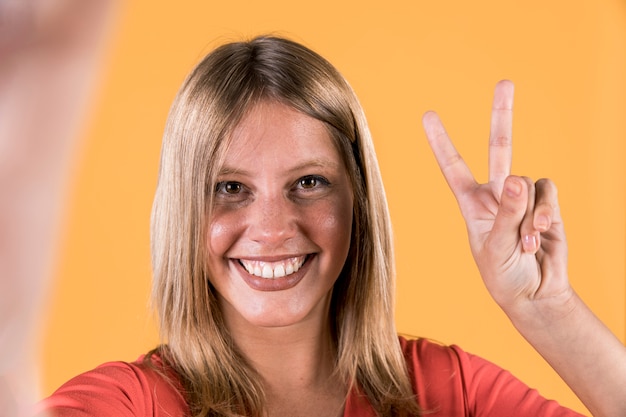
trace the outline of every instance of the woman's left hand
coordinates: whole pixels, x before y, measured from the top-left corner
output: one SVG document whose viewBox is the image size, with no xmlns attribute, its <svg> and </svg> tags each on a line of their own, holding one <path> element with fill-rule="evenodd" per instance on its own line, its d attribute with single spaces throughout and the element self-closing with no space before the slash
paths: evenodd
<svg viewBox="0 0 626 417">
<path fill-rule="evenodd" d="M 515 316 L 529 314 L 538 307 L 538 301 L 551 312 L 557 313 L 561 308 L 566 308 L 573 293 L 567 279 L 567 246 L 558 204 L 556 187 L 550 180 L 542 179 L 534 183 L 529 178 L 510 175 L 512 155 L 512 137 L 513 83 L 502 80 L 496 87 L 494 95 L 489 143 L 489 182 L 482 184 L 477 182 L 465 162 L 454 147 L 439 118 L 434 112 L 424 114 L 423 122 L 429 142 L 443 174 L 456 198 L 466 223 L 472 252 L 488 291 L 507 314 Z"/>
</svg>

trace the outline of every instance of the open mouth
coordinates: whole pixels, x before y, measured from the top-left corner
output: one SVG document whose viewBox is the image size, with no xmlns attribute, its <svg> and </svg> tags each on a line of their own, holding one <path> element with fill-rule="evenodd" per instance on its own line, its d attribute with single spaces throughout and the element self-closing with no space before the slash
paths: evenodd
<svg viewBox="0 0 626 417">
<path fill-rule="evenodd" d="M 294 257 L 274 262 L 270 262 L 253 260 L 239 259 L 238 262 L 249 274 L 266 279 L 274 279 L 287 276 L 297 272 L 308 259 L 309 255 Z"/>
</svg>

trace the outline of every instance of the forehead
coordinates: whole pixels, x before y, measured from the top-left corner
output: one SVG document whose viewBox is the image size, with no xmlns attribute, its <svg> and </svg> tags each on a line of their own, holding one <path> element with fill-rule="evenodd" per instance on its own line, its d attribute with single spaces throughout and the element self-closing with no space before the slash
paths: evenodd
<svg viewBox="0 0 626 417">
<path fill-rule="evenodd" d="M 224 165 L 230 167 L 268 164 L 284 166 L 305 161 L 316 161 L 325 164 L 343 167 L 343 160 L 326 124 L 283 103 L 272 101 L 262 101 L 251 108 L 232 131 L 230 143 L 225 155 Z"/>
</svg>

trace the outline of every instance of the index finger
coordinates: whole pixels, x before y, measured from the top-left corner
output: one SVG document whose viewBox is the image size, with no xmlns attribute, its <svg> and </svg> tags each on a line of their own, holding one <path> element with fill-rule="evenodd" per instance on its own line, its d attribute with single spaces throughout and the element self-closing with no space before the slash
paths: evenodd
<svg viewBox="0 0 626 417">
<path fill-rule="evenodd" d="M 476 182 L 469 168 L 454 146 L 445 129 L 439 117 L 436 113 L 431 111 L 424 114 L 422 121 L 428 140 L 430 146 L 434 154 L 440 168 L 450 188 L 457 199 L 467 190 L 475 186 Z"/>
<path fill-rule="evenodd" d="M 514 87 L 513 83 L 507 80 L 503 80 L 497 84 L 494 93 L 491 120 L 491 127 L 489 141 L 489 182 L 495 185 L 495 190 L 499 196 L 503 188 L 504 180 L 510 175 L 512 160 L 512 131 L 513 101 Z"/>
</svg>

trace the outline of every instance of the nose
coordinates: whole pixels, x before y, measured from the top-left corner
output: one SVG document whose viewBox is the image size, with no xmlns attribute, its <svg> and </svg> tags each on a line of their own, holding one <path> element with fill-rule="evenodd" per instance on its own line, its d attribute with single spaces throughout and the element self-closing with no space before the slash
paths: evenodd
<svg viewBox="0 0 626 417">
<path fill-rule="evenodd" d="M 297 231 L 297 211 L 292 202 L 284 196 L 274 194 L 258 198 L 249 206 L 249 210 L 247 214 L 249 238 L 256 242 L 277 247 L 294 237 Z"/>
</svg>

